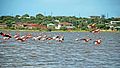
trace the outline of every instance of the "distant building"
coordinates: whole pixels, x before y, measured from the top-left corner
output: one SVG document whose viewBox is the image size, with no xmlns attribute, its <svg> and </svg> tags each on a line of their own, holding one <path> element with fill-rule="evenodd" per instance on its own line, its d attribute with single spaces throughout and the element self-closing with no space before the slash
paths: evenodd
<svg viewBox="0 0 120 68">
<path fill-rule="evenodd" d="M 50 23 L 48 25 L 47 23 L 47 28 L 50 29 L 55 29 L 55 24 L 51 23 Z"/>
<path fill-rule="evenodd" d="M 55 26 L 55 24 L 51 23 L 50 23 L 46 25 L 48 26 L 46 27 Z"/>
<path fill-rule="evenodd" d="M 40 24 L 36 24 L 30 23 L 32 24 L 24 24 L 24 28 L 25 27 L 29 29 L 33 29 L 35 28 L 42 29 L 47 29 L 47 26 Z"/>
<path fill-rule="evenodd" d="M 47 26 L 40 24 L 28 23 L 17 22 L 14 26 L 17 28 L 25 28 L 32 29 L 36 28 L 41 29 L 47 29 Z"/>
<path fill-rule="evenodd" d="M 6 24 L 2 23 L 0 23 L 0 28 L 6 28 L 8 26 Z"/>
<path fill-rule="evenodd" d="M 113 29 L 117 29 L 118 30 L 119 29 L 120 31 L 120 21 L 111 21 L 109 25 L 110 28 Z"/>
<path fill-rule="evenodd" d="M 101 17 L 99 16 L 90 16 L 91 19 L 99 19 Z"/>
<path fill-rule="evenodd" d="M 56 29 L 62 29 L 60 28 L 65 27 L 67 29 L 74 29 L 76 27 L 72 25 L 74 24 L 67 22 L 63 22 L 58 24 L 57 25 L 55 28 Z"/>
<path fill-rule="evenodd" d="M 47 26 L 40 24 L 39 23 L 39 28 L 42 29 L 47 29 Z"/>
<path fill-rule="evenodd" d="M 39 26 L 39 24 L 35 24 L 29 23 L 24 23 L 23 25 L 24 27 L 29 29 L 38 28 Z"/>
<path fill-rule="evenodd" d="M 23 23 L 21 22 L 16 22 L 14 25 L 15 28 L 24 27 Z"/>
<path fill-rule="evenodd" d="M 110 24 L 120 24 L 120 21 L 111 21 Z"/>
</svg>

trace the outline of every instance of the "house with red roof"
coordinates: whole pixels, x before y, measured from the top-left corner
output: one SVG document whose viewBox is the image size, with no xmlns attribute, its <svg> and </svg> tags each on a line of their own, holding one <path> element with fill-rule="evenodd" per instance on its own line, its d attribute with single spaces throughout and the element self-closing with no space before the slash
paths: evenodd
<svg viewBox="0 0 120 68">
<path fill-rule="evenodd" d="M 20 28 L 18 27 L 22 28 L 35 29 L 35 28 L 42 29 L 47 29 L 47 26 L 41 24 L 29 23 L 16 23 L 15 27 L 16 27 Z"/>
</svg>

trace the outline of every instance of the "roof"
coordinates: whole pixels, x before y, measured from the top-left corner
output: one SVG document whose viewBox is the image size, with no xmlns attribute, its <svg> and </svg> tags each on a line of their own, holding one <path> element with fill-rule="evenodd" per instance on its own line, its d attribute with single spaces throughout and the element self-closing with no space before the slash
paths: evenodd
<svg viewBox="0 0 120 68">
<path fill-rule="evenodd" d="M 60 23 L 60 25 L 72 25 L 72 23 L 67 22 L 64 22 Z"/>
<path fill-rule="evenodd" d="M 29 23 L 25 23 L 22 25 L 31 26 L 39 26 L 39 24 Z"/>
<path fill-rule="evenodd" d="M 56 25 L 52 23 L 48 23 L 50 24 L 47 24 L 47 26 L 54 26 Z"/>
<path fill-rule="evenodd" d="M 26 24 L 29 26 L 38 26 L 38 24 Z"/>
<path fill-rule="evenodd" d="M 67 29 L 71 28 L 72 29 L 76 27 L 74 26 L 66 26 L 66 28 L 69 28 Z"/>
<path fill-rule="evenodd" d="M 50 24 L 46 24 L 49 25 L 56 25 L 52 23 L 48 23 Z"/>
</svg>

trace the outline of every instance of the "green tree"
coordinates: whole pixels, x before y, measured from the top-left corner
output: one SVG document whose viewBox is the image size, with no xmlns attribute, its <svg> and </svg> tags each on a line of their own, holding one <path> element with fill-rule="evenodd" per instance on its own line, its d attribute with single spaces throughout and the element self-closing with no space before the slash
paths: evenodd
<svg viewBox="0 0 120 68">
<path fill-rule="evenodd" d="M 22 17 L 20 15 L 16 15 L 15 18 L 17 18 Z"/>
<path fill-rule="evenodd" d="M 25 14 L 21 17 L 26 18 L 30 16 L 27 14 Z"/>
<path fill-rule="evenodd" d="M 8 27 L 12 27 L 12 24 L 15 23 L 11 20 L 9 20 L 5 21 L 5 22 L 7 26 Z"/>
<path fill-rule="evenodd" d="M 39 13 L 40 14 L 36 14 L 36 18 L 38 19 L 44 17 L 44 15 L 43 15 Z"/>
<path fill-rule="evenodd" d="M 106 25 L 104 24 L 97 24 L 96 27 L 100 29 L 102 29 L 106 28 Z"/>
</svg>

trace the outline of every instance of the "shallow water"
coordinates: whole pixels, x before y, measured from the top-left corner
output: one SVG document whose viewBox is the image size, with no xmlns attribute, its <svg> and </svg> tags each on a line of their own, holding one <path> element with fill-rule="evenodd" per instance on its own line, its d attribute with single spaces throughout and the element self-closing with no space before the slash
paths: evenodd
<svg viewBox="0 0 120 68">
<path fill-rule="evenodd" d="M 46 34 L 50 36 L 59 35 L 64 35 L 65 37 L 65 41 L 62 43 L 54 41 L 35 41 L 31 39 L 25 42 L 20 42 L 14 40 L 16 39 L 13 38 L 4 42 L 3 40 L 0 40 L 0 68 L 120 68 L 120 33 L 105 32 L 95 35 L 88 32 L 46 32 L 42 34 Z M 85 43 L 82 41 L 75 41 L 76 38 L 85 38 L 83 37 L 88 36 L 93 39 L 90 42 L 86 43 Z M 93 43 L 93 41 L 97 39 L 100 38 L 102 39 L 102 43 L 99 45 L 98 46 Z M 32 32 L 31 34 L 34 36 L 38 35 L 42 32 Z M 20 32 L 22 36 L 23 35 L 31 32 Z M 13 35 L 16 33 L 14 32 L 9 32 Z M 50 43 L 47 43 L 48 42 Z"/>
</svg>

